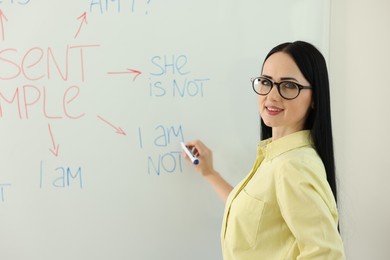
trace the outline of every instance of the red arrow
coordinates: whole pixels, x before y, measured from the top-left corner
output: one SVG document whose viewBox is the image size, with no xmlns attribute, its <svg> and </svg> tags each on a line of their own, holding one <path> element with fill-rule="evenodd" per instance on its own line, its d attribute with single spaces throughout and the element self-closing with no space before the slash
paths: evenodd
<svg viewBox="0 0 390 260">
<path fill-rule="evenodd" d="M 117 72 L 108 72 L 108 74 L 130 74 L 134 73 L 137 74 L 133 77 L 133 81 L 141 74 L 143 73 L 141 72 L 140 71 L 128 68 L 127 67 L 127 71 Z"/>
<path fill-rule="evenodd" d="M 119 127 L 117 127 L 103 118 L 98 115 L 97 116 L 98 118 L 104 122 L 112 127 L 116 130 L 116 133 L 123 135 L 127 136 L 126 135 L 126 133 Z"/>
<path fill-rule="evenodd" d="M 87 24 L 88 24 L 88 22 L 86 18 L 86 13 L 85 11 L 82 15 L 77 18 L 77 20 L 82 19 L 81 23 L 80 24 L 79 28 L 75 36 L 74 37 L 74 38 L 78 38 L 77 37 L 84 23 Z"/>
<path fill-rule="evenodd" d="M 52 132 L 50 124 L 48 124 L 49 132 L 51 137 L 53 148 L 54 149 L 49 149 L 52 154 L 57 157 L 58 155 L 59 149 L 59 145 L 56 145 Z"/>
<path fill-rule="evenodd" d="M 6 17 L 1 9 L 0 10 L 0 20 L 2 35 L 2 39 L 4 42 L 5 37 L 4 33 L 5 34 L 3 20 L 3 17 L 5 21 L 8 21 L 7 17 Z"/>
</svg>

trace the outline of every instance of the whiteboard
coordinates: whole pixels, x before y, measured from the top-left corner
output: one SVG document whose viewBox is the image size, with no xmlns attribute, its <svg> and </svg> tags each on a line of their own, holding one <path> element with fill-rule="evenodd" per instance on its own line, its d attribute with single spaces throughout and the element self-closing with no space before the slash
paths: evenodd
<svg viewBox="0 0 390 260">
<path fill-rule="evenodd" d="M 0 259 L 14 260 L 21 259 L 96 259 L 221 259 L 219 234 L 224 205 L 204 180 L 183 160 L 180 150 L 180 141 L 202 139 L 214 152 L 215 167 L 233 186 L 245 176 L 252 166 L 259 137 L 259 124 L 256 95 L 252 92 L 249 78 L 259 75 L 262 61 L 269 50 L 278 43 L 300 39 L 312 42 L 327 56 L 329 27 L 329 2 L 317 0 L 236 1 L 122 0 L 55 1 L 43 0 L 2 0 L 0 4 L 0 139 Z"/>
</svg>

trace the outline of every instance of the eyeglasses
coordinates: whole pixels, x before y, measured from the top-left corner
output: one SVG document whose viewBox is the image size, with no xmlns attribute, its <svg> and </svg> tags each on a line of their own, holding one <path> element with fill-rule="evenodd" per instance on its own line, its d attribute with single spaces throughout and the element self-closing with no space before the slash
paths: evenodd
<svg viewBox="0 0 390 260">
<path fill-rule="evenodd" d="M 253 90 L 259 95 L 265 96 L 266 95 L 271 91 L 273 86 L 276 85 L 278 91 L 281 97 L 285 99 L 290 100 L 295 99 L 299 95 L 301 90 L 304 89 L 312 89 L 312 87 L 310 86 L 303 86 L 297 83 L 289 81 L 274 82 L 267 78 L 263 77 L 256 77 L 251 79 L 252 85 Z"/>
</svg>

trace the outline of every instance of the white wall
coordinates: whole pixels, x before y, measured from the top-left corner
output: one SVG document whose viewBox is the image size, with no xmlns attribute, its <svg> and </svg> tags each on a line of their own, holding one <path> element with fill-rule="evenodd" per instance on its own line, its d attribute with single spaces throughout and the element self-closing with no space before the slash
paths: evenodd
<svg viewBox="0 0 390 260">
<path fill-rule="evenodd" d="M 390 159 L 388 149 L 390 145 L 389 137 L 390 129 L 389 125 L 390 95 L 390 0 L 331 0 L 330 50 L 330 58 L 329 62 L 332 97 L 333 121 L 339 188 L 341 227 L 348 259 L 359 260 L 373 259 L 377 260 L 390 259 L 390 248 L 388 244 L 390 232 Z"/>
</svg>

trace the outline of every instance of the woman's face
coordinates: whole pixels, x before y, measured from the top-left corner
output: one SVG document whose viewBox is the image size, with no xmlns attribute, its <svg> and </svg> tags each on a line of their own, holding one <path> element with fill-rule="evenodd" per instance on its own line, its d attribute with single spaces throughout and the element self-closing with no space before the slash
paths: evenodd
<svg viewBox="0 0 390 260">
<path fill-rule="evenodd" d="M 303 88 L 297 98 L 291 100 L 287 100 L 281 97 L 275 84 L 274 85 L 270 92 L 265 96 L 259 95 L 258 100 L 259 112 L 266 126 L 272 127 L 272 132 L 273 140 L 304 129 L 306 119 L 312 106 L 312 90 Z M 309 82 L 304 77 L 292 58 L 287 54 L 282 52 L 278 52 L 271 55 L 265 62 L 263 67 L 262 76 L 270 79 L 274 82 L 278 82 L 287 80 L 306 86 L 310 86 Z"/>
</svg>

